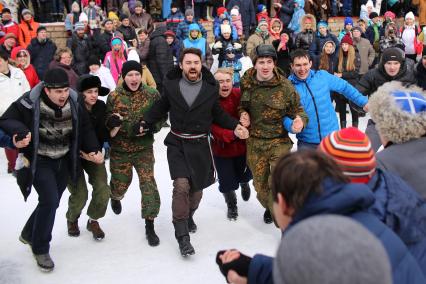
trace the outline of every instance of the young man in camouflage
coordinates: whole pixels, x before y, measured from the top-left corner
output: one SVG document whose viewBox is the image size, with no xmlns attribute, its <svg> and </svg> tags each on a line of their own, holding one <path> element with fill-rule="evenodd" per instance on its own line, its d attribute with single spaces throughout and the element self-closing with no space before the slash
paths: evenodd
<svg viewBox="0 0 426 284">
<path fill-rule="evenodd" d="M 272 223 L 272 199 L 269 178 L 279 157 L 288 153 L 292 147 L 292 142 L 283 124 L 283 117 L 293 117 L 292 132 L 297 133 L 301 131 L 308 120 L 307 116 L 300 104 L 300 98 L 292 85 L 276 66 L 277 54 L 272 45 L 260 45 L 254 49 L 253 67 L 246 72 L 241 81 L 241 87 L 242 95 L 240 105 L 240 121 L 244 127 L 250 127 L 250 137 L 247 141 L 247 163 L 253 174 L 253 180 L 258 200 L 265 209 L 264 218 L 264 223 Z"/>
<path fill-rule="evenodd" d="M 107 101 L 106 120 L 107 127 L 110 131 L 111 141 L 110 165 L 111 177 L 111 205 L 112 209 L 115 214 L 120 214 L 122 209 L 120 200 L 123 198 L 132 180 L 132 168 L 135 168 L 139 178 L 140 189 L 142 194 L 141 204 L 142 210 L 142 217 L 145 221 L 146 235 L 149 245 L 156 246 L 159 244 L 159 239 L 154 230 L 154 219 L 158 216 L 160 205 L 160 197 L 154 177 L 153 133 L 157 132 L 160 128 L 162 121 L 148 129 L 142 127 L 141 123 L 145 114 L 160 97 L 158 91 L 141 83 L 141 77 L 142 66 L 137 61 L 129 61 L 123 64 L 122 72 L 123 82 L 122 86 L 118 86 L 109 96 Z"/>
</svg>

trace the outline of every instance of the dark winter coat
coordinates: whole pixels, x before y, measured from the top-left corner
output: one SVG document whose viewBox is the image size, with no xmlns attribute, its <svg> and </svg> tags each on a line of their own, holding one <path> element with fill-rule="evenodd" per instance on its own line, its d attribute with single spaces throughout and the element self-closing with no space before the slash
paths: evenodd
<svg viewBox="0 0 426 284">
<path fill-rule="evenodd" d="M 214 155 L 220 157 L 230 158 L 234 157 L 238 157 L 246 154 L 246 142 L 237 138 L 234 133 L 234 131 L 230 129 L 226 129 L 221 127 L 214 123 L 211 128 L 211 132 L 214 138 L 212 142 L 212 150 Z M 219 101 L 222 108 L 230 115 L 236 119 L 239 119 L 238 107 L 239 107 L 241 95 L 239 88 L 233 88 L 231 93 L 227 98 L 220 97 Z"/>
<path fill-rule="evenodd" d="M 11 136 L 4 132 L 4 130 L 0 129 L 0 147 L 5 148 L 14 148 L 14 145 Z"/>
<path fill-rule="evenodd" d="M 231 36 L 228 40 L 224 39 L 222 34 L 216 42 L 219 42 L 219 40 L 222 44 L 222 48 L 215 48 L 213 44 L 212 50 L 212 54 L 214 55 L 219 54 L 218 59 L 218 66 L 222 66 L 223 61 L 225 60 L 226 50 L 226 49 L 229 43 L 230 44 L 234 46 L 234 43 L 239 43 L 239 41 L 235 40 L 233 40 Z M 235 50 L 236 53 L 241 53 L 242 51 L 240 48 L 239 50 Z M 237 57 L 241 57 L 241 55 L 237 55 Z"/>
<path fill-rule="evenodd" d="M 295 1 L 293 0 L 284 0 L 280 2 L 282 5 L 280 9 L 279 10 L 279 17 L 284 27 L 288 27 L 289 24 L 292 18 L 294 11 L 294 7 Z"/>
<path fill-rule="evenodd" d="M 20 152 L 24 153 L 25 157 L 30 160 L 32 176 L 33 178 L 36 172 L 39 141 L 40 105 L 41 94 L 45 85 L 41 82 L 29 92 L 26 93 L 13 103 L 6 111 L 0 119 L 0 127 L 6 131 L 10 135 L 18 133 L 26 133 L 31 132 L 32 138 L 28 147 L 20 149 Z M 99 151 L 101 148 L 95 134 L 88 114 L 84 107 L 78 101 L 78 95 L 74 90 L 70 89 L 69 101 L 71 105 L 72 119 L 73 128 L 69 154 L 70 160 L 70 174 L 73 181 L 76 181 L 80 164 L 80 149 L 87 153 Z M 28 186 L 28 194 L 31 189 L 32 181 Z"/>
<path fill-rule="evenodd" d="M 367 211 L 369 207 L 373 204 L 375 199 L 373 194 L 366 185 L 358 184 L 338 184 L 328 179 L 323 186 L 323 192 L 320 194 L 313 194 L 307 197 L 305 203 L 294 215 L 291 223 L 284 233 L 290 231 L 293 226 L 310 217 L 322 214 L 335 214 L 349 217 L 360 223 L 381 241 L 388 255 L 392 269 L 393 284 L 403 284 L 426 283 L 426 280 L 418 264 L 402 241 L 395 233 L 372 214 Z M 272 263 L 273 259 L 260 255 L 255 255 L 250 263 L 248 277 L 248 283 L 272 283 Z M 261 280 L 270 280 L 265 282 Z"/>
<path fill-rule="evenodd" d="M 104 142 L 108 142 L 109 134 L 105 124 L 106 118 L 106 105 L 104 101 L 98 99 L 97 101 L 90 111 L 88 111 L 91 122 L 96 134 L 96 136 L 101 146 Z"/>
<path fill-rule="evenodd" d="M 239 12 L 241 16 L 242 21 L 244 30 L 249 29 L 251 25 L 252 26 L 256 26 L 256 19 L 255 10 L 253 5 L 253 1 L 249 0 L 230 0 L 226 6 L 227 10 L 231 11 L 232 7 L 237 6 L 239 7 Z"/>
<path fill-rule="evenodd" d="M 153 31 L 154 27 L 153 22 L 151 17 L 152 16 L 147 13 L 143 13 L 138 15 L 136 14 L 132 14 L 129 19 L 130 21 L 131 26 L 132 26 L 137 29 L 138 28 L 140 28 L 144 27 L 147 31 L 148 35 L 149 34 Z"/>
<path fill-rule="evenodd" d="M 309 51 L 309 49 L 312 43 L 315 39 L 315 35 L 316 35 L 315 31 L 311 30 L 305 32 L 301 32 L 296 36 L 295 43 L 296 49 L 300 49 L 299 48 Z"/>
<path fill-rule="evenodd" d="M 123 38 L 129 46 L 133 46 L 132 44 L 132 40 L 136 39 L 137 37 L 135 30 L 132 26 L 126 26 L 122 25 L 116 29 L 118 31 L 123 34 Z"/>
<path fill-rule="evenodd" d="M 105 31 L 97 37 L 96 42 L 97 40 L 97 45 L 99 49 L 100 60 L 103 62 L 106 54 L 107 52 L 111 51 L 111 41 L 114 35 L 111 31 L 111 33 Z"/>
<path fill-rule="evenodd" d="M 170 71 L 173 67 L 173 55 L 166 40 L 164 36 L 165 27 L 159 27 L 150 35 L 150 39 L 149 54 L 147 63 L 148 67 L 152 74 L 160 92 L 161 92 L 162 84 L 163 79 L 169 70 Z"/>
<path fill-rule="evenodd" d="M 75 32 L 74 32 L 71 38 L 67 39 L 67 47 L 70 48 L 73 54 L 73 61 L 72 65 L 77 74 L 80 75 L 86 74 L 89 72 L 88 63 L 89 56 L 91 55 L 92 46 L 91 39 L 85 34 L 83 38 L 79 38 Z"/>
<path fill-rule="evenodd" d="M 144 64 L 145 64 L 146 60 L 147 62 L 149 52 L 150 40 L 149 38 L 146 38 L 144 42 L 138 44 L 137 48 L 136 50 L 140 58 L 140 62 Z"/>
<path fill-rule="evenodd" d="M 375 36 L 374 29 L 372 25 L 370 25 L 366 30 L 366 34 L 365 32 L 366 37 L 370 42 L 370 44 L 374 46 L 374 42 Z M 379 41 L 380 39 L 380 38 L 384 37 L 384 31 L 383 27 L 379 27 Z"/>
<path fill-rule="evenodd" d="M 179 83 L 182 77 L 182 70 L 178 67 L 176 67 L 168 72 L 164 82 L 164 91 L 160 100 L 156 102 L 148 113 L 144 115 L 144 120 L 151 125 L 165 116 L 169 111 L 171 130 L 178 133 L 193 134 L 209 134 L 212 122 L 226 129 L 235 129 L 239 121 L 226 114 L 219 104 L 218 86 L 216 80 L 207 68 L 202 67 L 202 86 L 199 94 L 190 108 L 180 92 Z M 173 180 L 180 177 L 189 177 L 192 190 L 201 190 L 209 186 L 214 183 L 213 169 L 211 156 L 207 138 L 193 139 L 182 139 L 169 132 L 164 142 L 167 147 L 167 156 L 169 165 L 170 175 Z"/>
<path fill-rule="evenodd" d="M 410 186 L 398 176 L 388 171 L 377 169 L 376 173 L 369 182 L 368 185 L 374 194 L 375 198 L 374 204 L 368 210 L 395 232 L 407 246 L 411 253 L 417 260 L 424 273 L 426 273 L 426 201 Z"/>
<path fill-rule="evenodd" d="M 44 79 L 44 74 L 48 69 L 49 64 L 53 59 L 56 52 L 57 48 L 55 43 L 49 39 L 44 43 L 40 43 L 37 38 L 33 38 L 31 42 L 27 49 L 31 56 L 31 63 L 34 67 L 40 80 Z"/>
<path fill-rule="evenodd" d="M 359 79 L 359 72 L 361 64 L 361 60 L 358 52 L 356 50 L 355 55 L 355 70 L 349 71 L 345 71 L 347 70 L 346 65 L 347 67 L 347 56 L 343 56 L 343 61 L 342 68 L 343 68 L 342 72 L 342 76 L 341 78 L 345 80 L 353 86 L 356 87 L 357 84 Z M 338 66 L 336 66 L 336 72 L 338 72 Z"/>
<path fill-rule="evenodd" d="M 415 75 L 417 81 L 417 85 L 425 90 L 426 90 L 426 69 L 423 65 L 422 62 L 419 62 L 416 67 L 415 72 L 416 70 Z"/>
<path fill-rule="evenodd" d="M 339 42 L 336 36 L 328 31 L 326 35 L 324 36 L 317 32 L 316 36 L 309 49 L 309 54 L 314 62 L 319 62 L 319 58 L 323 49 L 324 44 L 328 41 L 332 41 L 334 42 L 336 46 L 336 51 L 335 49 L 336 54 L 338 52 Z"/>
<path fill-rule="evenodd" d="M 379 63 L 378 67 L 370 70 L 365 74 L 361 77 L 356 87 L 361 93 L 368 96 L 375 92 L 377 89 L 385 83 L 395 80 L 395 81 L 399 81 L 405 84 L 416 84 L 416 79 L 414 75 L 414 67 L 412 61 L 407 60 L 401 65 L 400 72 L 396 76 L 390 77 L 385 71 L 383 62 Z"/>
<path fill-rule="evenodd" d="M 274 47 L 277 51 L 277 67 L 278 67 L 283 71 L 284 71 L 286 77 L 290 76 L 291 70 L 290 64 L 291 62 L 290 54 L 292 50 L 292 48 L 291 39 L 289 39 L 286 50 L 279 49 L 281 50 L 278 51 L 277 49 L 279 45 L 280 41 L 281 40 L 277 40 L 273 41 L 273 45 Z"/>
</svg>

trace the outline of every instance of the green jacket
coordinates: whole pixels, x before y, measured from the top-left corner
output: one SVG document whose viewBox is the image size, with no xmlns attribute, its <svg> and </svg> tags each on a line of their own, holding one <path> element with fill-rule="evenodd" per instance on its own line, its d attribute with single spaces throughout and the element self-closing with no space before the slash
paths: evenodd
<svg viewBox="0 0 426 284">
<path fill-rule="evenodd" d="M 142 121 L 145 113 L 151 108 L 155 101 L 160 100 L 160 95 L 156 89 L 143 84 L 141 84 L 138 90 L 134 92 L 127 91 L 123 86 L 119 86 L 107 97 L 106 122 L 115 113 L 119 113 L 123 118 L 122 126 L 115 137 L 111 138 L 110 143 L 113 150 L 123 152 L 137 152 L 147 148 L 147 146 L 152 146 L 154 141 L 153 134 L 159 131 L 164 120 L 157 123 L 152 131 L 143 136 L 135 136 L 132 130 L 134 125 Z"/>
<path fill-rule="evenodd" d="M 261 82 L 256 79 L 256 70 L 251 67 L 244 75 L 241 81 L 241 90 L 242 94 L 239 109 L 240 113 L 246 111 L 250 116 L 250 136 L 258 138 L 289 138 L 288 134 L 283 125 L 283 118 L 287 116 L 294 119 L 298 114 L 302 119 L 305 126 L 308 122 L 308 118 L 301 105 L 299 95 L 289 80 L 284 75 L 280 69 L 274 68 L 274 77 L 269 81 Z"/>
</svg>

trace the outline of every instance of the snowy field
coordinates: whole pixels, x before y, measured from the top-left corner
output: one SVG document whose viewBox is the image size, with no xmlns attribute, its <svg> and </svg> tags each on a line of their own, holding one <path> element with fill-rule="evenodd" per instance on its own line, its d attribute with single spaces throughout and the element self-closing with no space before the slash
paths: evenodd
<svg viewBox="0 0 426 284">
<path fill-rule="evenodd" d="M 191 241 L 196 251 L 196 255 L 186 258 L 180 257 L 171 219 L 171 207 L 172 185 L 169 174 L 166 156 L 166 149 L 162 141 L 170 129 L 164 128 L 157 134 L 154 149 L 156 161 L 155 166 L 155 175 L 162 201 L 160 213 L 155 222 L 161 245 L 157 247 L 148 246 L 145 236 L 144 222 L 140 214 L 140 194 L 136 172 L 128 192 L 122 202 L 123 210 L 120 215 L 115 215 L 109 206 L 105 217 L 99 221 L 107 237 L 99 242 L 93 240 L 91 233 L 86 230 L 87 217 L 84 210 L 79 222 L 81 234 L 78 238 L 68 236 L 65 216 L 69 193 L 65 191 L 57 212 L 50 252 L 55 264 L 55 270 L 50 273 L 44 273 L 39 270 L 33 257 L 30 247 L 19 242 L 18 237 L 24 224 L 37 203 L 37 195 L 34 190 L 25 204 L 14 178 L 6 172 L 6 160 L 3 149 L 0 153 L 0 188 L 2 195 L 0 202 L 0 283 L 14 284 L 21 283 L 121 283 L 193 283 L 226 283 L 215 262 L 216 252 L 221 249 L 236 248 L 251 256 L 258 252 L 273 256 L 279 243 L 281 232 L 271 224 L 266 226 L 263 221 L 263 209 L 258 202 L 253 191 L 249 202 L 243 202 L 238 191 L 239 219 L 235 222 L 226 220 L 226 205 L 216 183 L 204 191 L 203 199 L 194 217 L 199 229 L 195 234 L 191 234 Z M 365 130 L 367 118 L 360 118 L 360 129 Z M 349 113 L 347 121 L 351 122 Z"/>
</svg>

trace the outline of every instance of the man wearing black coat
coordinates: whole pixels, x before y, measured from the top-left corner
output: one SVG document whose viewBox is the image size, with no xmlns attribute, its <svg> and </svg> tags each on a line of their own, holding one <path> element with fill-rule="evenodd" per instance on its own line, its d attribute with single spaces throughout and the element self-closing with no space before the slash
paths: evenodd
<svg viewBox="0 0 426 284">
<path fill-rule="evenodd" d="M 44 78 L 44 75 L 48 68 L 49 63 L 52 61 L 56 52 L 57 48 L 56 44 L 54 42 L 47 38 L 47 32 L 46 27 L 40 26 L 37 30 L 37 37 L 31 40 L 30 44 L 27 49 L 31 56 L 31 63 L 34 67 L 39 78 Z"/>
<path fill-rule="evenodd" d="M 73 33 L 72 37 L 67 40 L 67 47 L 70 48 L 73 54 L 73 61 L 72 65 L 75 72 L 79 75 L 87 74 L 89 71 L 88 64 L 88 60 L 90 55 L 93 48 L 92 40 L 91 36 L 87 35 L 85 32 L 85 27 L 83 23 L 77 22 L 75 25 L 75 30 Z"/>
<path fill-rule="evenodd" d="M 251 28 L 256 26 L 256 18 L 254 6 L 252 0 L 230 0 L 226 6 L 227 10 L 230 11 L 234 6 L 238 6 L 242 21 L 243 25 L 243 29 L 244 35 L 246 39 L 249 37 Z"/>
<path fill-rule="evenodd" d="M 22 167 L 17 172 L 17 181 L 26 200 L 33 185 L 38 194 L 38 204 L 23 229 L 19 239 L 24 243 L 30 245 L 38 266 L 44 271 L 52 271 L 54 267 L 49 251 L 56 211 L 59 205 L 61 196 L 66 187 L 69 176 L 75 183 L 80 160 L 80 150 L 87 154 L 83 155 L 90 161 L 97 163 L 103 163 L 103 157 L 94 131 L 87 112 L 78 101 L 77 94 L 69 88 L 68 75 L 61 69 L 52 69 L 47 71 L 43 81 L 13 103 L 6 111 L 0 119 L 0 126 L 11 136 L 18 134 L 16 141 L 30 135 L 31 141 L 29 145 L 21 150 L 18 159 Z"/>
<path fill-rule="evenodd" d="M 99 49 L 100 57 L 102 63 L 107 52 L 111 51 L 111 41 L 114 35 L 113 28 L 113 24 L 112 20 L 108 19 L 106 19 L 103 23 L 104 29 L 103 33 L 98 36 L 97 39 L 97 45 Z"/>
<path fill-rule="evenodd" d="M 202 190 L 215 182 L 212 155 L 209 144 L 209 135 L 211 124 L 215 123 L 226 129 L 234 129 L 235 135 L 241 139 L 248 138 L 248 131 L 233 118 L 223 111 L 219 103 L 218 86 L 212 74 L 201 63 L 202 59 L 201 50 L 194 48 L 190 48 L 182 50 L 179 66 L 168 72 L 164 82 L 164 90 L 161 97 L 144 116 L 144 127 L 151 129 L 152 125 L 161 119 L 169 112 L 171 129 L 164 142 L 167 147 L 167 155 L 171 177 L 173 181 L 173 196 L 172 203 L 173 221 L 176 236 L 182 256 L 193 255 L 195 251 L 190 242 L 189 232 L 194 232 L 198 229 L 192 217 L 202 199 Z"/>
<path fill-rule="evenodd" d="M 169 70 L 170 71 L 174 65 L 172 52 L 165 38 L 164 34 L 166 31 L 166 27 L 158 27 L 150 34 L 150 40 L 149 51 L 147 61 L 148 68 L 151 72 L 157 85 L 157 90 L 162 94 L 163 83 L 163 79 Z"/>
</svg>

